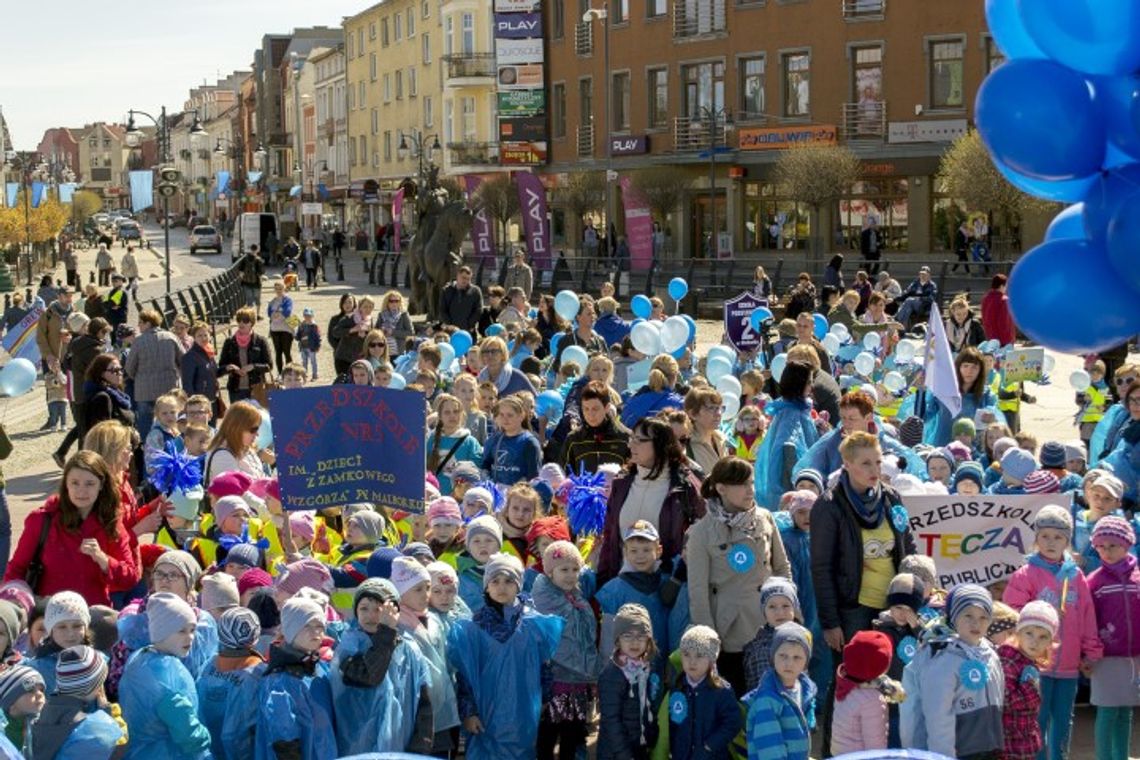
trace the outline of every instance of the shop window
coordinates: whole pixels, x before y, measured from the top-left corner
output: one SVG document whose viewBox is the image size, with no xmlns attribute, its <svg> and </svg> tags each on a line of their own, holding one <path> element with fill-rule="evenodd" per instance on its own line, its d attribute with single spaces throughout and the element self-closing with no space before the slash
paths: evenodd
<svg viewBox="0 0 1140 760">
<path fill-rule="evenodd" d="M 744 184 L 744 212 L 743 247 L 745 251 L 774 250 L 802 250 L 809 248 L 810 234 L 810 207 L 778 194 L 775 184 L 750 182 Z"/>
<path fill-rule="evenodd" d="M 881 247 L 888 250 L 909 250 L 908 232 L 909 214 L 908 196 L 909 184 L 905 177 L 876 177 L 860 180 L 853 185 L 849 196 L 838 203 L 838 228 L 841 232 L 844 246 L 851 251 L 859 251 L 861 230 L 873 221 L 877 227 L 881 241 Z"/>
<path fill-rule="evenodd" d="M 930 78 L 929 87 L 932 108 L 953 109 L 961 108 L 964 103 L 963 80 L 964 56 L 964 43 L 960 40 L 944 40 L 930 42 Z"/>
</svg>

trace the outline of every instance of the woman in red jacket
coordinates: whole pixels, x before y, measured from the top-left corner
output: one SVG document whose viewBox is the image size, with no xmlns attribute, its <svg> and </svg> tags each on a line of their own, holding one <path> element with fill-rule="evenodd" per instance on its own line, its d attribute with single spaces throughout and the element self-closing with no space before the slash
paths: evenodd
<svg viewBox="0 0 1140 760">
<path fill-rule="evenodd" d="M 997 340 L 1004 346 L 1015 343 L 1017 333 L 1006 292 L 1007 276 L 999 273 L 993 276 L 991 283 L 991 288 L 983 298 L 981 303 L 982 325 L 987 338 Z"/>
<path fill-rule="evenodd" d="M 78 592 L 89 605 L 109 605 L 111 592 L 130 589 L 139 581 L 139 573 L 128 536 L 120 515 L 120 490 L 103 458 L 94 452 L 82 450 L 76 453 L 66 464 L 58 494 L 49 497 L 43 507 L 30 513 L 25 521 L 24 530 L 4 576 L 4 580 L 25 580 L 38 548 L 43 571 L 33 590 L 37 596 L 49 596 L 60 591 L 68 590 Z"/>
</svg>

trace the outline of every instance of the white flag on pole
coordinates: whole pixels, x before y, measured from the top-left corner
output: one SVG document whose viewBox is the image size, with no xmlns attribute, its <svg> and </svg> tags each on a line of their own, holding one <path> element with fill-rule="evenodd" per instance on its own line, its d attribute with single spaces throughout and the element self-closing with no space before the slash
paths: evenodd
<svg viewBox="0 0 1140 760">
<path fill-rule="evenodd" d="M 943 322 L 936 303 L 931 306 L 928 327 L 926 357 L 924 367 L 924 387 L 932 393 L 951 413 L 951 417 L 955 417 L 960 413 L 962 406 L 962 399 L 953 358 Z"/>
</svg>

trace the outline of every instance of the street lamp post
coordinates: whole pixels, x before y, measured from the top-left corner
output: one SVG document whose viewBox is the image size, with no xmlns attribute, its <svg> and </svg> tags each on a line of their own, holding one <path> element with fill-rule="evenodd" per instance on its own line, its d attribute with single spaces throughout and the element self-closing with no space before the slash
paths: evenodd
<svg viewBox="0 0 1140 760">
<path fill-rule="evenodd" d="M 719 124 L 723 123 L 726 130 L 730 128 L 727 109 L 701 106 L 700 111 L 702 118 L 707 120 L 709 137 L 709 153 L 710 213 L 711 217 L 710 240 L 710 256 L 715 259 L 719 256 L 719 240 L 717 224 L 716 193 L 716 157 L 720 141 L 717 128 Z"/>
<path fill-rule="evenodd" d="M 612 192 L 612 105 L 612 76 L 610 70 L 610 57 L 608 9 L 609 0 L 603 0 L 601 8 L 589 8 L 582 14 L 582 22 L 589 23 L 596 18 L 601 22 L 603 30 L 603 65 L 605 74 L 604 87 L 604 125 L 605 133 L 603 137 L 605 146 L 605 228 L 607 236 L 611 219 L 613 201 Z M 611 244 L 607 237 L 607 245 Z"/>
<path fill-rule="evenodd" d="M 400 141 L 397 148 L 398 157 L 402 160 L 410 154 L 417 159 L 416 191 L 418 211 L 423 208 L 421 197 L 422 191 L 433 192 L 436 188 L 433 158 L 434 152 L 441 149 L 439 138 L 438 134 L 425 134 L 417 130 L 401 134 Z M 429 172 L 429 181 L 425 184 L 424 178 L 425 174 L 425 153 Z M 419 215 L 417 214 L 417 228 L 419 223 Z"/>
</svg>

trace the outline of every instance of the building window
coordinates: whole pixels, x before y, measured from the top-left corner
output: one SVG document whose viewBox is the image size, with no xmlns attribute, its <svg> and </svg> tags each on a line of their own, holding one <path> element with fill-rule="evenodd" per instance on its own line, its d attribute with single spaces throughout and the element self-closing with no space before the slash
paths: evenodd
<svg viewBox="0 0 1140 760">
<path fill-rule="evenodd" d="M 931 107 L 936 108 L 961 108 L 964 102 L 963 85 L 963 64 L 964 44 L 960 39 L 930 42 L 930 79 Z"/>
<path fill-rule="evenodd" d="M 566 134 L 566 89 L 564 83 L 555 83 L 552 87 L 551 119 L 553 138 L 565 138 Z"/>
<path fill-rule="evenodd" d="M 454 26 L 454 20 L 453 16 L 446 16 L 444 26 L 445 46 L 444 55 L 452 55 L 454 48 L 453 44 Z"/>
<path fill-rule="evenodd" d="M 667 0 L 647 0 L 647 17 L 652 18 L 662 17 L 666 15 L 668 6 L 667 4 Z"/>
<path fill-rule="evenodd" d="M 986 55 L 986 73 L 987 75 L 1006 61 L 1006 57 L 1000 49 L 992 37 L 986 37 L 985 41 Z"/>
<path fill-rule="evenodd" d="M 470 13 L 464 13 L 462 16 L 462 52 L 465 54 L 470 54 L 475 52 L 474 30 L 474 15 Z"/>
<path fill-rule="evenodd" d="M 355 106 L 355 89 L 351 87 L 347 87 L 347 106 L 348 110 L 352 110 Z"/>
<path fill-rule="evenodd" d="M 427 128 L 431 128 L 434 124 L 433 99 L 431 96 L 424 96 L 423 100 L 424 120 L 424 126 Z"/>
<path fill-rule="evenodd" d="M 358 29 L 357 38 L 357 45 L 356 47 L 358 56 L 363 56 L 364 52 L 364 28 L 362 27 Z"/>
<path fill-rule="evenodd" d="M 668 109 L 668 68 L 656 68 L 648 70 L 648 128 L 663 128 L 667 127 Z"/>
<path fill-rule="evenodd" d="M 376 40 L 376 23 L 372 21 L 369 25 L 369 40 Z"/>
<path fill-rule="evenodd" d="M 745 120 L 765 118 L 765 59 L 763 55 L 744 57 L 739 60 L 739 74 L 738 78 L 740 90 L 739 99 L 740 118 Z"/>
<path fill-rule="evenodd" d="M 565 0 L 551 0 L 550 4 L 552 23 L 551 21 L 552 30 L 551 35 L 553 39 L 563 39 L 565 31 Z"/>
<path fill-rule="evenodd" d="M 392 160 L 392 136 L 391 131 L 384 131 L 383 136 L 383 156 L 385 161 L 387 162 Z"/>
<path fill-rule="evenodd" d="M 356 141 L 355 137 L 348 137 L 348 153 L 349 163 L 351 166 L 355 166 L 357 162 L 356 154 Z"/>
<path fill-rule="evenodd" d="M 428 19 L 430 16 L 430 0 L 422 0 L 421 5 L 421 17 L 424 19 Z"/>
<path fill-rule="evenodd" d="M 376 107 L 370 110 L 371 124 L 371 134 L 375 135 L 379 133 L 379 111 Z"/>
<path fill-rule="evenodd" d="M 375 53 L 370 53 L 369 61 L 370 81 L 375 82 L 377 78 L 377 58 Z"/>
<path fill-rule="evenodd" d="M 790 53 L 783 56 L 784 91 L 783 96 L 783 116 L 788 117 L 804 117 L 810 114 L 810 53 Z"/>
<path fill-rule="evenodd" d="M 613 129 L 621 131 L 630 130 L 631 82 L 631 74 L 627 71 L 612 74 L 612 89 Z"/>
<path fill-rule="evenodd" d="M 416 17 L 414 8 L 408 8 L 406 12 L 406 17 L 407 21 L 406 25 L 407 29 L 407 36 L 410 38 L 416 34 Z"/>
<path fill-rule="evenodd" d="M 627 23 L 629 19 L 629 0 L 614 0 L 612 6 L 615 13 L 615 17 L 613 21 L 616 24 Z"/>
<path fill-rule="evenodd" d="M 346 55 L 348 59 L 352 59 L 354 56 L 354 45 L 355 35 L 350 33 L 346 35 Z"/>
<path fill-rule="evenodd" d="M 717 110 L 724 108 L 724 87 L 725 65 L 719 61 L 687 65 L 682 67 L 682 79 L 684 83 L 685 102 L 684 111 L 690 120 L 703 120 L 702 109 Z"/>
<path fill-rule="evenodd" d="M 593 122 L 592 97 L 592 79 L 588 77 L 579 80 L 579 124 L 592 126 Z"/>
<path fill-rule="evenodd" d="M 358 83 L 358 91 L 357 106 L 361 109 L 365 108 L 367 100 L 366 95 L 365 82 L 362 81 Z"/>
<path fill-rule="evenodd" d="M 418 93 L 417 80 L 417 73 L 415 67 L 409 67 L 407 70 L 407 79 L 408 97 L 416 97 Z"/>
<path fill-rule="evenodd" d="M 399 42 L 403 36 L 403 17 L 400 13 L 396 13 L 393 18 L 393 36 L 395 42 Z"/>
<path fill-rule="evenodd" d="M 422 53 L 422 63 L 426 65 L 431 63 L 431 51 L 429 35 L 426 31 L 421 37 Z"/>
<path fill-rule="evenodd" d="M 726 32 L 726 13 L 724 0 L 687 0 L 682 4 L 675 5 L 673 16 L 673 37 L 688 37 Z"/>
<path fill-rule="evenodd" d="M 358 154 L 359 158 L 359 163 L 362 165 L 366 165 L 368 160 L 369 151 L 367 138 L 366 134 L 359 137 L 359 150 Z"/>
<path fill-rule="evenodd" d="M 883 91 L 882 86 L 882 47 L 878 46 L 854 48 L 852 52 L 853 66 L 853 92 L 858 103 L 865 106 L 882 102 Z"/>
<path fill-rule="evenodd" d="M 394 72 L 395 84 L 395 96 L 396 100 L 401 100 L 403 97 L 403 73 L 401 69 Z"/>
<path fill-rule="evenodd" d="M 381 41 L 382 47 L 388 47 L 389 43 L 389 31 L 388 18 L 386 17 L 381 20 Z"/>
<path fill-rule="evenodd" d="M 449 100 L 445 100 L 444 127 L 444 143 L 447 144 L 454 142 L 453 137 L 453 101 Z"/>
<path fill-rule="evenodd" d="M 392 92 L 391 87 L 391 76 L 387 73 L 383 75 L 383 102 L 387 103 L 391 101 Z"/>
<path fill-rule="evenodd" d="M 476 103 L 474 97 L 466 96 L 461 99 L 462 121 L 463 139 L 469 141 L 473 141 L 476 137 L 477 132 L 476 127 Z"/>
</svg>

